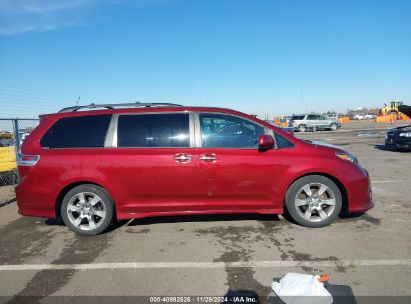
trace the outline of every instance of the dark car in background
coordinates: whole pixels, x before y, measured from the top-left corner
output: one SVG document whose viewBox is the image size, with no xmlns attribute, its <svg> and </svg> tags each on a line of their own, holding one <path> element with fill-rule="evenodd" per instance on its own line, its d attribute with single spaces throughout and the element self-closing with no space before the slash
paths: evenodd
<svg viewBox="0 0 411 304">
<path fill-rule="evenodd" d="M 385 143 L 386 147 L 390 148 L 401 149 L 406 149 L 411 150 L 411 125 L 409 126 L 405 126 L 392 129 L 390 129 L 387 133 Z"/>
<path fill-rule="evenodd" d="M 391 129 L 387 132 L 385 141 L 385 145 L 387 148 L 402 149 L 407 149 L 411 151 L 411 124 L 408 126 L 404 126 Z M 404 106 L 406 105 L 398 107 L 400 111 L 409 117 L 411 117 L 411 106 Z"/>
</svg>

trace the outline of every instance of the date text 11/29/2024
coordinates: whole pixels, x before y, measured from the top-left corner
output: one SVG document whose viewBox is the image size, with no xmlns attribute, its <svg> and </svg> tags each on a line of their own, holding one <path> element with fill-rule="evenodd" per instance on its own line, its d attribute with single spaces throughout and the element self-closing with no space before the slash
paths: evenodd
<svg viewBox="0 0 411 304">
<path fill-rule="evenodd" d="M 249 295 L 241 295 L 219 296 L 155 296 L 149 297 L 149 303 L 259 303 L 257 295 Z"/>
</svg>

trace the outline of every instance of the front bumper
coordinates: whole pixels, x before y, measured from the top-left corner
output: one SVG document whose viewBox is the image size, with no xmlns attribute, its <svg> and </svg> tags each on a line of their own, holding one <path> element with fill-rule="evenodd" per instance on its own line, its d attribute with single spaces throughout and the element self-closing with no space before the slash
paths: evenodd
<svg viewBox="0 0 411 304">
<path fill-rule="evenodd" d="M 387 147 L 398 148 L 405 148 L 410 149 L 411 147 L 411 137 L 399 136 L 400 132 L 396 132 L 388 131 L 385 140 L 385 144 Z"/>
<path fill-rule="evenodd" d="M 349 213 L 361 213 L 373 208 L 374 204 L 372 198 L 372 193 L 371 182 L 370 177 L 368 173 L 365 169 L 361 168 L 363 172 L 362 178 L 358 179 L 354 182 L 352 182 L 347 190 L 348 198 L 348 209 Z"/>
<path fill-rule="evenodd" d="M 387 147 L 398 148 L 402 148 L 411 149 L 411 138 L 400 138 L 396 137 L 398 138 L 387 138 L 385 142 L 385 144 Z"/>
</svg>

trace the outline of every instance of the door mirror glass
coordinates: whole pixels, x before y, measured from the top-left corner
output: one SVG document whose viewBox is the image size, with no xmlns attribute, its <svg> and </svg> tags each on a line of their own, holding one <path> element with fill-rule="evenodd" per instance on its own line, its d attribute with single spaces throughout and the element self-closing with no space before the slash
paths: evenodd
<svg viewBox="0 0 411 304">
<path fill-rule="evenodd" d="M 270 135 L 261 135 L 258 140 L 259 144 L 259 150 L 264 151 L 272 149 L 275 147 L 275 142 L 274 138 Z"/>
</svg>

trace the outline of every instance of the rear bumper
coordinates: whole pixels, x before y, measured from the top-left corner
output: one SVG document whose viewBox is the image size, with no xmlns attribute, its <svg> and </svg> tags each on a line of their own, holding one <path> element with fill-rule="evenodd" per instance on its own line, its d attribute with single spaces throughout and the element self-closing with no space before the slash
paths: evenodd
<svg viewBox="0 0 411 304">
<path fill-rule="evenodd" d="M 19 184 L 16 188 L 16 196 L 18 209 L 18 213 L 24 216 L 30 216 L 50 218 L 56 218 L 55 207 L 55 201 L 50 198 L 55 197 L 45 189 L 39 189 L 39 185 L 35 185 L 38 187 L 29 186 L 24 182 Z"/>
</svg>

